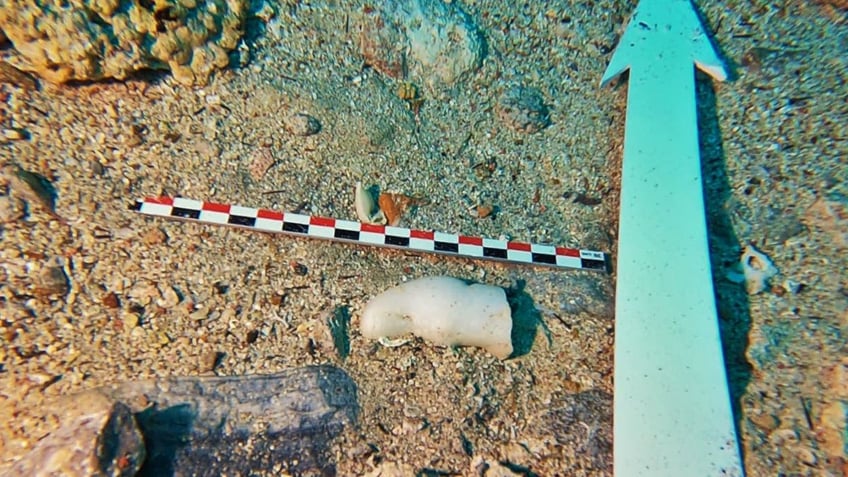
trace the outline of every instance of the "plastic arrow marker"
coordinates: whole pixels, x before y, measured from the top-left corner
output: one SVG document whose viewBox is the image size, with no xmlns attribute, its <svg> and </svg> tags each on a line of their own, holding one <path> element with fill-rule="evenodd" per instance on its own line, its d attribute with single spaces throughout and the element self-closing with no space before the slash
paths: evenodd
<svg viewBox="0 0 848 477">
<path fill-rule="evenodd" d="M 616 476 L 696 476 L 743 475 L 725 374 L 712 284 L 701 176 L 697 122 L 694 64 L 718 80 L 726 79 L 725 68 L 715 52 L 690 0 L 640 0 L 602 79 L 602 85 L 626 69 L 630 69 L 625 130 L 617 268 L 614 411 L 614 472 Z"/>
</svg>

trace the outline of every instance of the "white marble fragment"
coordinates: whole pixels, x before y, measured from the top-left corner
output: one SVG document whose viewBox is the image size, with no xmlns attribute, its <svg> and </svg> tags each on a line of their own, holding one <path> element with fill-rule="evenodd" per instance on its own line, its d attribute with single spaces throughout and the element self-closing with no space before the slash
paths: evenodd
<svg viewBox="0 0 848 477">
<path fill-rule="evenodd" d="M 437 276 L 417 279 L 388 290 L 370 300 L 361 314 L 360 328 L 363 336 L 370 339 L 394 339 L 410 333 L 440 346 L 479 346 L 500 359 L 507 359 L 513 352 L 511 338 L 512 326 L 511 311 L 503 288 L 481 284 L 467 284 L 460 279 L 444 276 Z"/>
</svg>

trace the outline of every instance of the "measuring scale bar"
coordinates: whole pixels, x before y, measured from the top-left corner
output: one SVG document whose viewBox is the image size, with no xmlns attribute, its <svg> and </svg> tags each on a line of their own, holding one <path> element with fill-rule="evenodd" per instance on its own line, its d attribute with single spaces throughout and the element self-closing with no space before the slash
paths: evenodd
<svg viewBox="0 0 848 477">
<path fill-rule="evenodd" d="M 231 226 L 269 233 L 274 233 L 414 251 L 478 259 L 494 260 L 520 264 L 546 266 L 555 268 L 600 271 L 609 271 L 608 255 L 602 252 L 576 249 L 565 247 L 469 236 L 383 225 L 377 225 L 327 217 L 313 216 L 175 197 L 152 197 L 136 201 L 128 208 L 145 215 L 217 225 Z"/>
</svg>

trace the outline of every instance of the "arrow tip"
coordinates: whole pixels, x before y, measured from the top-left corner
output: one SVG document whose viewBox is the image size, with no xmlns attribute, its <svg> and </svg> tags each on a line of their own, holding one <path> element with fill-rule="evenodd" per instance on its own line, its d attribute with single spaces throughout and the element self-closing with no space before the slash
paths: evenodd
<svg viewBox="0 0 848 477">
<path fill-rule="evenodd" d="M 728 75 L 724 63 L 719 57 L 703 26 L 691 0 L 641 0 L 638 5 L 627 26 L 600 81 L 602 87 L 631 67 L 634 61 L 658 61 L 663 51 L 678 48 L 687 48 L 686 54 L 690 57 L 697 67 L 718 81 L 725 81 Z"/>
</svg>

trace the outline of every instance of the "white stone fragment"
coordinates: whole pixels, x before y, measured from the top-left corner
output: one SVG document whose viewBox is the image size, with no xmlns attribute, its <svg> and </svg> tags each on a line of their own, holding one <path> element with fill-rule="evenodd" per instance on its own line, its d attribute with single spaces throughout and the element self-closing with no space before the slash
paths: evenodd
<svg viewBox="0 0 848 477">
<path fill-rule="evenodd" d="M 479 346 L 500 359 L 506 359 L 512 354 L 513 348 L 511 340 L 512 323 L 510 307 L 503 288 L 481 284 L 467 284 L 460 279 L 444 276 L 437 276 L 417 279 L 388 290 L 370 300 L 361 314 L 360 329 L 363 336 L 370 339 L 388 338 L 393 339 L 410 333 L 442 346 Z"/>
</svg>

